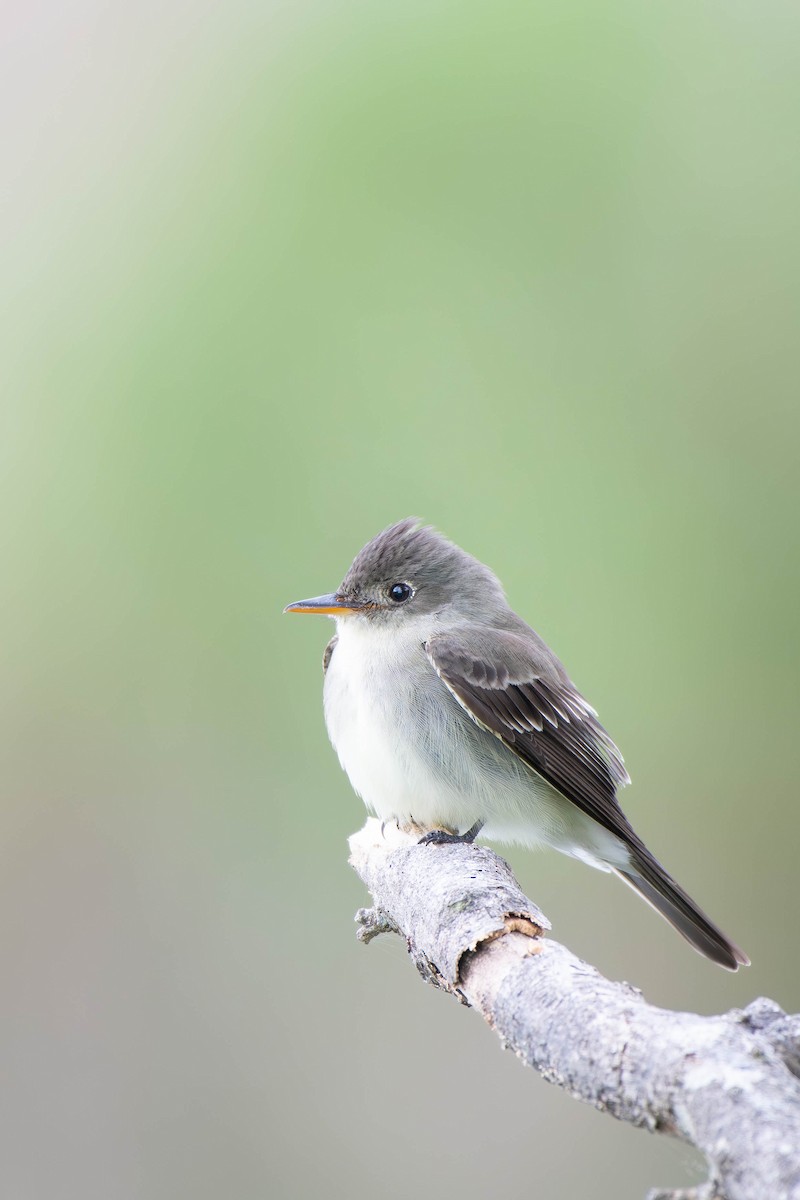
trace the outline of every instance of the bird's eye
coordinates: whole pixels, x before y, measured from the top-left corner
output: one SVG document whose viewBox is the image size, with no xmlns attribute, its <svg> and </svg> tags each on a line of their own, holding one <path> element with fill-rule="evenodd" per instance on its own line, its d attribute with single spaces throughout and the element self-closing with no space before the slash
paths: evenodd
<svg viewBox="0 0 800 1200">
<path fill-rule="evenodd" d="M 405 602 L 413 595 L 413 590 L 409 584 L 404 582 L 396 582 L 389 589 L 389 596 L 394 603 L 400 604 Z"/>
</svg>

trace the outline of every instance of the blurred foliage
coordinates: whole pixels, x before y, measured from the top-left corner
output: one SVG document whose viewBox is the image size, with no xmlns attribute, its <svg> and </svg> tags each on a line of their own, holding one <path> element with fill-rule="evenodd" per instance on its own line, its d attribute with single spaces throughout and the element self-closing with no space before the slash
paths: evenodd
<svg viewBox="0 0 800 1200">
<path fill-rule="evenodd" d="M 796 1009 L 798 580 L 797 215 L 798 12 L 791 4 L 424 4 L 108 3 L 42 1 L 3 12 L 2 346 L 3 755 L 2 868 L 4 1171 L 8 1195 L 119 1198 L 506 1196 L 640 1196 L 648 1184 L 698 1177 L 690 1154 L 607 1121 L 528 1077 L 472 1018 L 418 985 L 399 945 L 356 946 L 350 917 L 364 896 L 345 864 L 345 839 L 363 815 L 324 738 L 318 661 L 330 627 L 280 617 L 287 601 L 336 586 L 360 544 L 388 522 L 416 512 L 496 568 L 515 607 L 554 645 L 623 748 L 634 779 L 625 807 L 654 850 L 755 960 L 735 979 L 709 967 L 620 886 L 556 855 L 510 857 L 567 944 L 662 1003 L 714 1012 L 765 993 Z"/>
</svg>

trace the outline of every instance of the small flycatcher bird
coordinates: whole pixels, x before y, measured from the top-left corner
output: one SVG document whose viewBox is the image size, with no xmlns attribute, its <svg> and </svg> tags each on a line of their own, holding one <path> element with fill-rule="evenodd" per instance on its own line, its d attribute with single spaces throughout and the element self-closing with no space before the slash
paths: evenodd
<svg viewBox="0 0 800 1200">
<path fill-rule="evenodd" d="M 384 530 L 359 552 L 337 592 L 288 605 L 286 612 L 327 614 L 336 620 L 337 631 L 324 652 L 324 712 L 330 739 L 356 792 L 377 817 L 424 833 L 423 842 L 472 842 L 481 831 L 487 838 L 530 846 L 545 844 L 603 871 L 613 871 L 664 916 L 702 954 L 731 971 L 750 962 L 746 955 L 707 917 L 650 853 L 622 812 L 615 793 L 630 781 L 620 752 L 545 641 L 509 607 L 499 580 L 487 567 L 433 530 L 411 517 Z"/>
</svg>

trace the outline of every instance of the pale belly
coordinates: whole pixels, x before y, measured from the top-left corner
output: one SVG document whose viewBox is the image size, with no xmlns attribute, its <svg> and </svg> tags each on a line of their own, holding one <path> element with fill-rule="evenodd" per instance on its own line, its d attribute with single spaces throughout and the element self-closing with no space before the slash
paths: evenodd
<svg viewBox="0 0 800 1200">
<path fill-rule="evenodd" d="M 609 835 L 518 759 L 499 740 L 476 725 L 451 696 L 420 648 L 419 670 L 412 672 L 388 653 L 368 654 L 359 638 L 342 636 L 342 630 L 325 678 L 324 705 L 329 736 L 352 785 L 370 811 L 382 819 L 429 828 L 443 828 L 462 832 L 483 820 L 485 837 L 532 846 L 546 844 L 598 866 L 611 847 L 605 845 Z"/>
<path fill-rule="evenodd" d="M 330 739 L 355 791 L 362 797 L 368 809 L 381 818 L 441 827 L 461 823 L 467 798 L 455 794 L 447 778 L 425 747 L 433 744 L 431 721 L 436 722 L 436 712 L 415 693 L 401 685 L 402 673 L 381 664 L 364 663 L 356 650 L 339 640 L 325 679 L 325 715 Z"/>
</svg>

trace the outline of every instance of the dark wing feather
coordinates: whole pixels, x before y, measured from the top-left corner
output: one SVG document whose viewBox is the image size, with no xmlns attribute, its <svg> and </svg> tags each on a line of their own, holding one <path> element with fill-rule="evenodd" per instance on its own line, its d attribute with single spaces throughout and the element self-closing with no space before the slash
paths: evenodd
<svg viewBox="0 0 800 1200">
<path fill-rule="evenodd" d="M 712 922 L 654 858 L 634 832 L 616 801 L 616 788 L 630 781 L 618 750 L 597 719 L 595 712 L 575 689 L 557 659 L 531 630 L 525 636 L 508 631 L 471 628 L 431 639 L 425 647 L 433 666 L 456 700 L 477 723 L 502 740 L 509 749 L 603 827 L 621 839 L 630 853 L 629 866 L 612 868 L 654 906 L 701 953 L 731 970 L 749 961 L 746 955 Z"/>
<path fill-rule="evenodd" d="M 616 800 L 616 788 L 630 781 L 617 747 L 597 720 L 596 713 L 572 685 L 560 664 L 540 641 L 503 630 L 467 629 L 431 639 L 424 647 L 436 671 L 461 706 L 479 724 L 503 741 L 510 750 L 596 821 L 629 844 L 635 837 Z"/>
<path fill-rule="evenodd" d="M 334 635 L 327 645 L 323 655 L 323 674 L 326 675 L 333 652 L 338 641 L 338 635 Z"/>
</svg>

